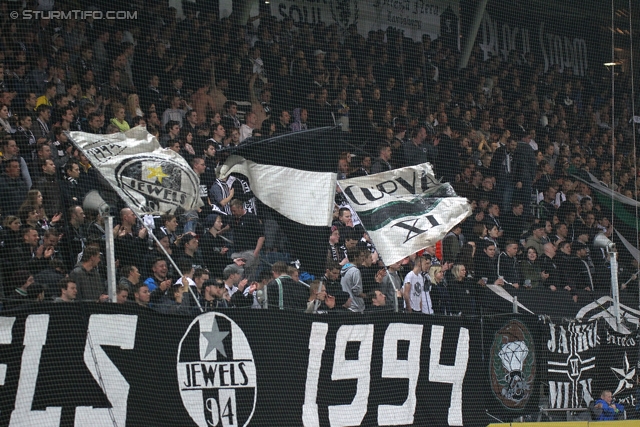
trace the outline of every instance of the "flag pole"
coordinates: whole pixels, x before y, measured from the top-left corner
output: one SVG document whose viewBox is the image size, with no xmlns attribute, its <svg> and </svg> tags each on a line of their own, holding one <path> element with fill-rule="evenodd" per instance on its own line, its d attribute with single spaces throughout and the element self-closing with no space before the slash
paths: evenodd
<svg viewBox="0 0 640 427">
<path fill-rule="evenodd" d="M 182 278 L 183 274 L 171 256 L 162 245 L 159 240 L 147 224 L 143 220 L 139 214 L 133 209 L 131 209 L 137 218 L 143 225 L 147 230 L 148 234 L 151 236 L 154 241 L 162 251 L 167 257 L 180 276 Z M 198 308 L 199 308 L 200 312 L 204 312 L 204 311 L 193 290 L 189 285 L 189 290 L 195 301 Z"/>
<path fill-rule="evenodd" d="M 109 300 L 113 303 L 117 302 L 116 282 L 114 241 L 113 224 L 113 217 L 109 211 L 105 218 L 106 224 L 105 231 L 106 247 L 107 273 L 108 279 L 107 281 L 108 285 L 107 289 L 108 289 Z"/>
<path fill-rule="evenodd" d="M 156 243 L 167 257 L 180 276 L 182 277 L 182 273 L 171 256 L 161 244 L 150 228 L 146 225 L 140 216 L 136 211 L 136 209 L 131 208 L 125 200 L 125 205 L 129 208 L 143 225 Z M 70 131 L 64 131 L 65 134 L 70 142 L 79 150 L 83 151 L 79 145 L 72 137 Z M 204 311 L 191 287 L 189 287 L 189 290 L 201 312 Z M 113 220 L 111 217 L 111 227 L 107 223 L 107 228 L 111 229 L 111 236 L 113 239 Z M 115 254 L 112 246 L 111 251 L 111 255 L 107 254 L 107 260 Z M 115 286 L 113 289 L 114 297 L 111 301 L 115 301 Z M 87 156 L 88 160 L 94 168 L 96 167 L 91 163 L 91 159 Z M 97 172 L 102 176 L 99 168 L 96 168 Z M 109 252 L 109 245 L 107 245 L 107 252 Z M 115 283 L 115 272 L 113 272 L 114 280 Z M 111 299 L 111 291 L 109 288 L 110 297 Z M 107 236 L 105 236 L 107 239 L 109 234 L 107 231 Z M 115 271 L 115 262 L 113 268 Z M 108 223 L 109 219 L 105 218 Z"/>
<path fill-rule="evenodd" d="M 393 292 L 394 298 L 394 310 L 397 314 L 399 309 L 398 302 L 398 294 L 397 296 L 398 289 L 396 289 L 396 286 L 389 272 L 388 267 L 385 263 L 384 267 L 387 275 L 388 276 L 393 288 L 394 288 L 394 294 Z"/>
</svg>

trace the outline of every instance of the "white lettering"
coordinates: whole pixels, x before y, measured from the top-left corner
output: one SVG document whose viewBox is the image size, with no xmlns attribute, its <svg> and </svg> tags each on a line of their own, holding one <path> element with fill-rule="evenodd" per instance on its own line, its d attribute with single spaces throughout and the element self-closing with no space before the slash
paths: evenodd
<svg viewBox="0 0 640 427">
<path fill-rule="evenodd" d="M 451 395 L 448 417 L 448 424 L 451 426 L 463 426 L 462 411 L 462 394 L 463 382 L 466 372 L 469 355 L 469 331 L 465 328 L 460 328 L 456 352 L 456 358 L 453 366 L 439 364 L 444 331 L 444 326 L 433 325 L 431 330 L 429 372 L 429 381 L 451 384 L 453 385 Z"/>
<path fill-rule="evenodd" d="M 592 382 L 592 378 L 587 378 L 589 379 L 583 379 L 579 381 L 580 386 L 581 384 L 582 393 L 582 397 L 587 406 L 589 406 L 592 401 L 593 401 L 591 384 Z"/>
<path fill-rule="evenodd" d="M 220 418 L 222 427 L 238 427 L 237 418 L 235 389 L 231 388 L 231 389 L 219 389 L 220 407 Z"/>
<path fill-rule="evenodd" d="M 138 316 L 132 315 L 120 315 L 92 314 L 89 320 L 84 356 L 85 364 L 113 407 L 110 408 L 76 407 L 75 417 L 75 426 L 88 425 L 99 427 L 111 427 L 115 425 L 126 425 L 127 402 L 130 385 L 100 346 L 105 345 L 118 347 L 124 350 L 130 350 L 134 348 Z"/>
<path fill-rule="evenodd" d="M 317 396 L 322 357 L 326 343 L 326 337 L 328 330 L 328 323 L 313 322 L 309 339 L 309 356 L 305 389 L 305 398 L 302 410 L 303 425 L 306 427 L 316 427 L 320 426 L 318 413 Z"/>
<path fill-rule="evenodd" d="M 550 33 L 546 33 L 544 28 L 545 24 L 541 22 L 538 29 L 540 49 L 545 63 L 544 73 L 549 72 L 556 64 L 560 73 L 570 69 L 575 75 L 584 76 L 588 67 L 588 60 L 585 40 L 581 38 L 571 38 Z M 513 27 L 507 24 L 500 24 L 496 21 L 492 20 L 489 14 L 485 13 L 482 22 L 482 42 L 480 46 L 485 61 L 499 54 L 502 60 L 507 61 L 511 52 L 516 51 L 522 54 L 530 53 L 529 30 L 525 28 Z"/>
<path fill-rule="evenodd" d="M 0 344 L 12 344 L 12 331 L 16 318 L 14 317 L 0 317 Z M 7 364 L 0 364 L 0 386 L 3 386 L 5 383 L 7 368 Z"/>
<path fill-rule="evenodd" d="M 555 325 L 552 323 L 549 324 L 550 332 L 550 338 L 547 343 L 548 350 L 553 353 L 554 351 L 555 353 L 556 346 L 555 329 Z"/>
<path fill-rule="evenodd" d="M 29 315 L 25 323 L 25 330 L 23 343 L 24 347 L 22 356 L 19 381 L 15 401 L 15 408 L 11 415 L 9 426 L 14 427 L 20 426 L 59 427 L 62 407 L 48 407 L 43 411 L 31 411 L 36 386 L 42 349 L 46 342 L 49 319 L 49 314 Z"/>
<path fill-rule="evenodd" d="M 332 381 L 352 379 L 357 379 L 356 393 L 351 404 L 328 406 L 329 419 L 331 427 L 341 427 L 361 425 L 363 419 L 367 411 L 368 400 L 370 388 L 370 368 L 372 352 L 374 325 L 342 325 L 336 335 L 336 341 L 333 366 Z M 346 360 L 345 353 L 348 342 L 360 342 L 357 360 Z"/>
<path fill-rule="evenodd" d="M 406 425 L 413 424 L 416 405 L 416 391 L 420 369 L 420 360 L 423 325 L 394 323 L 389 325 L 385 333 L 383 351 L 382 378 L 405 378 L 409 379 L 407 398 L 401 406 L 391 405 L 378 405 L 378 425 L 382 426 L 393 425 Z M 406 360 L 399 360 L 397 352 L 398 344 L 400 340 L 409 342 L 408 355 Z"/>
<path fill-rule="evenodd" d="M 549 381 L 549 392 L 550 408 L 568 408 L 569 388 L 569 382 L 561 382 Z"/>
</svg>

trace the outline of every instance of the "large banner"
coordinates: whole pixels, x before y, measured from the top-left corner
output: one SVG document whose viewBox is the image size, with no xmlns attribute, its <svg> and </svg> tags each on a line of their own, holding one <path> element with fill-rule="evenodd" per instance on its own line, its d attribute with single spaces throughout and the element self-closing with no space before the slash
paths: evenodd
<svg viewBox="0 0 640 427">
<path fill-rule="evenodd" d="M 546 15 L 525 13 L 518 7 L 506 2 L 493 2 L 487 8 L 482 20 L 482 24 L 478 33 L 479 46 L 483 52 L 484 61 L 497 56 L 503 61 L 507 61 L 515 52 L 520 59 L 533 52 L 537 64 L 544 64 L 544 74 L 556 69 L 561 73 L 585 77 L 598 42 L 588 39 L 598 33 L 595 25 L 591 28 L 581 20 L 577 19 L 573 22 L 552 16 L 552 12 L 548 10 Z"/>
<path fill-rule="evenodd" d="M 420 42 L 423 34 L 429 34 L 433 40 L 441 36 L 447 37 L 458 33 L 459 0 L 400 0 L 326 0 L 322 1 L 304 0 L 276 0 L 271 2 L 271 8 L 272 14 L 280 19 L 290 16 L 296 24 L 307 23 L 313 25 L 323 21 L 326 25 L 336 24 L 343 31 L 352 25 L 357 25 L 359 33 L 366 37 L 369 31 L 386 30 L 390 27 L 403 32 L 405 36 Z"/>
<path fill-rule="evenodd" d="M 309 315 L 278 311 L 234 309 L 203 314 L 195 318 L 162 315 L 134 305 L 63 303 L 36 306 L 0 316 L 0 425 L 5 426 L 222 426 L 268 426 L 320 426 L 392 425 L 483 426 L 489 422 L 484 415 L 486 405 L 499 406 L 514 417 L 535 407 L 539 366 L 534 342 L 536 319 L 531 317 L 499 321 L 494 331 L 485 326 L 485 342 L 478 319 L 395 314 L 355 315 Z M 492 355 L 492 387 L 481 349 Z"/>
<path fill-rule="evenodd" d="M 553 409 L 586 408 L 594 401 L 598 399 L 604 390 L 611 391 L 614 399 L 625 406 L 629 417 L 637 417 L 638 398 L 640 394 L 638 383 L 638 341 L 639 337 L 637 327 L 632 331 L 622 327 L 618 330 L 608 322 L 592 320 L 584 322 L 578 320 L 558 323 L 548 322 L 547 359 L 547 382 L 549 393 L 548 407 Z"/>
</svg>

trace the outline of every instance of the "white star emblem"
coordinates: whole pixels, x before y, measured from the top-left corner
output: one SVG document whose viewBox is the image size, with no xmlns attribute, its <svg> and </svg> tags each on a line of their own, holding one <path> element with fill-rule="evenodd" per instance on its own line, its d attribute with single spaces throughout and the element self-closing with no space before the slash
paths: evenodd
<svg viewBox="0 0 640 427">
<path fill-rule="evenodd" d="M 611 369 L 619 380 L 619 383 L 613 395 L 615 395 L 624 389 L 628 389 L 633 388 L 633 384 L 632 380 L 635 375 L 636 369 L 630 369 L 627 353 L 625 352 L 623 364 L 623 368 L 611 368 Z"/>
<path fill-rule="evenodd" d="M 221 353 L 225 357 L 227 357 L 223 341 L 230 332 L 221 332 L 218 327 L 216 320 L 214 318 L 211 331 L 201 331 L 201 334 L 206 338 L 208 342 L 207 347 L 205 353 L 205 359 L 214 349 Z"/>
</svg>

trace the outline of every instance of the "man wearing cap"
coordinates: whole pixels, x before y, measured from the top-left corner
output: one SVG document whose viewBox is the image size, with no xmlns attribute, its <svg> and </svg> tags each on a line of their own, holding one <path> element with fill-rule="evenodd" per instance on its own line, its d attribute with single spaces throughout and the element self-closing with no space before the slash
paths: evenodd
<svg viewBox="0 0 640 427">
<path fill-rule="evenodd" d="M 245 267 L 247 271 L 246 277 L 251 278 L 255 275 L 256 270 L 259 266 L 260 260 L 260 253 L 264 244 L 265 240 L 264 226 L 255 215 L 247 214 L 242 201 L 238 199 L 234 199 L 230 203 L 232 215 L 231 225 L 233 232 L 234 251 L 231 256 L 232 259 L 243 258 L 246 262 Z"/>
<path fill-rule="evenodd" d="M 247 278 L 241 278 L 245 270 L 235 264 L 229 264 L 223 271 L 224 285 L 229 296 L 230 296 L 229 307 L 248 307 L 252 305 L 253 301 L 253 293 L 256 289 L 257 285 L 254 282 L 251 286 L 247 287 L 249 282 Z"/>
<path fill-rule="evenodd" d="M 225 286 L 224 282 L 217 280 L 209 280 L 204 283 L 204 287 L 203 302 L 202 306 L 205 312 L 212 311 L 219 308 L 229 308 L 229 303 L 224 297 L 225 290 Z"/>
</svg>

